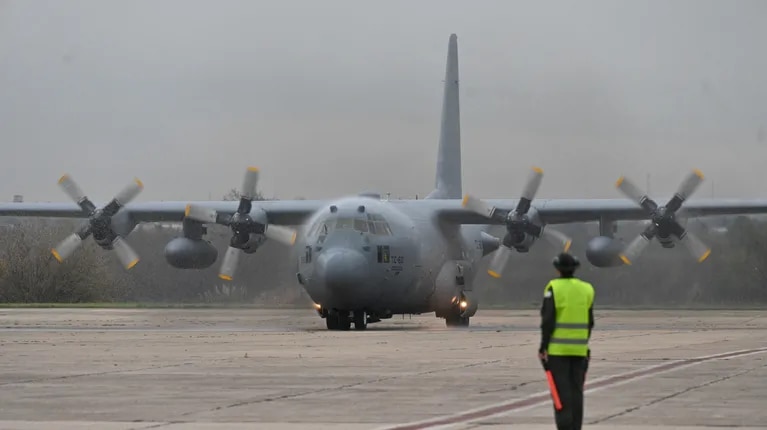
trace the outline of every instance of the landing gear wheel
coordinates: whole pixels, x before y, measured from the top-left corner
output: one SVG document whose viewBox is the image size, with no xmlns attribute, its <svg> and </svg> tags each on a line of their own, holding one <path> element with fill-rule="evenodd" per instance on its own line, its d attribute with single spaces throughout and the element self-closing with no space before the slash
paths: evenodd
<svg viewBox="0 0 767 430">
<path fill-rule="evenodd" d="M 463 317 L 459 315 L 450 315 L 445 318 L 447 328 L 448 327 L 468 327 L 469 325 L 470 317 Z"/>
<path fill-rule="evenodd" d="M 349 330 L 351 326 L 351 319 L 348 314 L 344 313 L 339 313 L 338 315 L 339 325 L 339 329 L 342 330 Z"/>
<path fill-rule="evenodd" d="M 349 330 L 351 325 L 351 320 L 347 314 L 341 313 L 330 313 L 326 318 L 326 325 L 329 330 Z"/>
<path fill-rule="evenodd" d="M 355 326 L 355 330 L 365 330 L 367 326 L 367 315 L 365 311 L 355 311 L 354 314 L 353 321 Z"/>
</svg>

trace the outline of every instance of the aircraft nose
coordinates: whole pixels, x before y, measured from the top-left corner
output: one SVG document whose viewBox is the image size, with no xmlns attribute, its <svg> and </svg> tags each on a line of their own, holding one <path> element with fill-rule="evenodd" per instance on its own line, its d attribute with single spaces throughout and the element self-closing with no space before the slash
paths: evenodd
<svg viewBox="0 0 767 430">
<path fill-rule="evenodd" d="M 324 282 L 326 287 L 331 294 L 347 297 L 358 292 L 363 289 L 364 284 L 368 281 L 370 273 L 367 260 L 361 253 L 355 250 L 345 249 L 330 249 L 319 256 L 317 264 L 320 277 Z"/>
</svg>

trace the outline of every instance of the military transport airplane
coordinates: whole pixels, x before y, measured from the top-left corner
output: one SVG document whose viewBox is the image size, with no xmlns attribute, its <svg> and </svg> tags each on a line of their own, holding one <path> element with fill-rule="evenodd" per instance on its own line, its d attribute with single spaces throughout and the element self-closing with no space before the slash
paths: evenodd
<svg viewBox="0 0 767 430">
<path fill-rule="evenodd" d="M 24 216 L 86 218 L 82 226 L 51 251 L 60 262 L 73 254 L 90 235 L 101 248 L 114 251 L 127 270 L 138 262 L 138 257 L 124 239 L 141 222 L 182 222 L 183 236 L 171 240 L 164 249 L 168 263 L 178 268 L 205 268 L 214 264 L 219 252 L 204 239 L 206 224 L 217 223 L 232 228 L 232 239 L 221 264 L 220 278 L 231 281 L 244 254 L 252 254 L 268 239 L 299 247 L 295 277 L 315 302 L 317 311 L 331 330 L 364 329 L 368 324 L 399 314 L 418 314 L 434 312 L 450 326 L 466 326 L 479 307 L 473 291 L 478 263 L 485 255 L 492 254 L 488 274 L 499 278 L 514 252 L 526 253 L 539 238 L 552 243 L 556 252 L 570 248 L 570 239 L 548 225 L 592 221 L 600 222 L 600 235 L 589 242 L 586 255 L 594 266 L 605 267 L 631 264 L 654 237 L 667 249 L 682 242 L 700 262 L 712 252 L 676 219 L 712 215 L 767 213 L 767 200 L 732 200 L 714 199 L 684 203 L 704 178 L 701 172 L 693 170 L 666 205 L 659 205 L 627 179 L 618 179 L 617 187 L 631 199 L 554 199 L 532 202 L 544 174 L 540 168 L 533 168 L 518 200 L 482 200 L 462 194 L 457 37 L 449 37 L 435 188 L 424 200 L 382 200 L 379 195 L 365 194 L 333 200 L 253 201 L 259 172 L 255 167 L 246 169 L 241 201 L 161 202 L 129 203 L 144 187 L 137 179 L 104 206 L 95 205 L 67 174 L 58 183 L 75 203 L 0 203 L 0 216 Z M 650 220 L 645 231 L 625 247 L 613 235 L 616 220 Z M 501 240 L 488 233 L 490 226 L 505 226 L 507 232 Z"/>
</svg>

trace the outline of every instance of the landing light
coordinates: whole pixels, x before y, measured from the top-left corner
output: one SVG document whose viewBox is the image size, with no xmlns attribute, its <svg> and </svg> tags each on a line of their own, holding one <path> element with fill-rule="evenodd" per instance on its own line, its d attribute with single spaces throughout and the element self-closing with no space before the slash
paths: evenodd
<svg viewBox="0 0 767 430">
<path fill-rule="evenodd" d="M 316 303 L 315 303 L 312 305 L 316 308 L 315 309 L 319 310 L 321 309 L 321 305 Z"/>
<path fill-rule="evenodd" d="M 460 302 L 460 307 L 462 308 L 466 308 L 467 306 L 467 300 L 466 302 L 465 300 Z"/>
</svg>

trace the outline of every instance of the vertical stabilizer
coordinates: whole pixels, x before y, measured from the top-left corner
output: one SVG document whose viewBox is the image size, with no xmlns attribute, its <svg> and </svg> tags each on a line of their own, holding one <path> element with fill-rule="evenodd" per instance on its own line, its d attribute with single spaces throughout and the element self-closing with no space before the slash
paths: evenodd
<svg viewBox="0 0 767 430">
<path fill-rule="evenodd" d="M 451 34 L 449 40 L 443 98 L 439 144 L 435 188 L 426 198 L 437 199 L 462 199 L 461 151 L 460 134 L 459 85 L 458 53 L 457 48 L 457 38 L 456 34 Z"/>
</svg>

